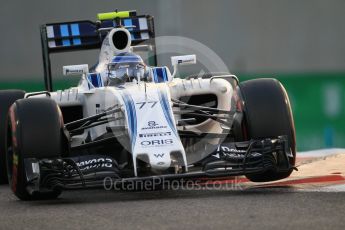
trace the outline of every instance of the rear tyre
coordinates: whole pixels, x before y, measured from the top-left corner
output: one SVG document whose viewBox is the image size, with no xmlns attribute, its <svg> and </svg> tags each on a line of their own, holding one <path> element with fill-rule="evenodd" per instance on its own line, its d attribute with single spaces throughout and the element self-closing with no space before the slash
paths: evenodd
<svg viewBox="0 0 345 230">
<path fill-rule="evenodd" d="M 289 160 L 291 165 L 295 166 L 296 149 L 295 130 L 292 112 L 288 96 L 285 89 L 281 83 L 275 79 L 256 79 L 243 82 L 239 86 L 239 94 L 243 102 L 244 122 L 244 126 L 246 133 L 245 140 L 275 137 L 285 135 L 288 137 L 288 144 L 293 156 Z M 249 180 L 256 182 L 262 182 L 278 180 L 288 177 L 292 173 L 293 169 L 291 169 L 287 172 L 278 172 L 272 169 L 260 174 L 246 175 Z"/>
<path fill-rule="evenodd" d="M 6 143 L 5 138 L 7 130 L 7 121 L 6 121 L 9 108 L 16 100 L 24 98 L 25 92 L 26 91 L 18 90 L 1 90 L 0 93 L 0 184 L 4 184 L 8 183 L 6 166 L 6 162 L 5 157 L 6 159 L 5 149 Z"/>
<path fill-rule="evenodd" d="M 56 198 L 61 194 L 61 190 L 53 190 L 42 192 L 29 193 L 27 189 L 27 184 L 25 167 L 24 163 L 25 159 L 30 158 L 40 159 L 45 158 L 49 159 L 61 157 L 64 150 L 63 126 L 63 122 L 60 110 L 57 104 L 52 100 L 48 98 L 31 98 L 16 101 L 10 108 L 8 121 L 7 144 L 6 150 L 7 156 L 7 168 L 9 184 L 14 194 L 21 200 L 33 200 L 52 199 Z"/>
</svg>

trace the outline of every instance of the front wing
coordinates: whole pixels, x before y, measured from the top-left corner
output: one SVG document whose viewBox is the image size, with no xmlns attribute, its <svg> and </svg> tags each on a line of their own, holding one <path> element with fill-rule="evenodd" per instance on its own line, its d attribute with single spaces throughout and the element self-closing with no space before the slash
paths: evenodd
<svg viewBox="0 0 345 230">
<path fill-rule="evenodd" d="M 85 156 L 54 159 L 25 159 L 25 166 L 27 178 L 27 185 L 28 191 L 32 193 L 37 191 L 52 190 L 63 190 L 106 187 L 110 183 L 124 184 L 139 181 L 150 181 L 162 183 L 173 180 L 182 179 L 193 180 L 203 178 L 213 178 L 254 174 L 260 174 L 271 170 L 274 172 L 287 172 L 294 168 L 290 163 L 291 152 L 289 148 L 286 136 L 281 136 L 276 138 L 253 140 L 242 142 L 234 142 L 224 143 L 216 146 L 213 152 L 201 161 L 188 166 L 188 172 L 175 172 L 156 175 L 134 176 L 125 176 L 117 162 L 109 156 Z"/>
</svg>

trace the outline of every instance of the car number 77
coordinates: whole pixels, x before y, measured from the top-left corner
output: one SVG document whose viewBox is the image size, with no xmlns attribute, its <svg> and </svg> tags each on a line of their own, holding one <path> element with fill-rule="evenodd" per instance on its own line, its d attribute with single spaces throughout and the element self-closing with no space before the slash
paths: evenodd
<svg viewBox="0 0 345 230">
<path fill-rule="evenodd" d="M 138 108 L 141 109 L 145 106 L 150 106 L 150 108 L 152 108 L 159 102 L 157 101 L 151 101 L 147 102 L 141 102 L 135 103 L 140 105 L 142 105 Z"/>
</svg>

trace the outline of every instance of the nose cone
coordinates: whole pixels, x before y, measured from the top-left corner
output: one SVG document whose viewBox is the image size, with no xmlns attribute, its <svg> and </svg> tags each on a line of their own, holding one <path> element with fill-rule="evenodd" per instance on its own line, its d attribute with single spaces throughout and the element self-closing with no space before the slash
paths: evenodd
<svg viewBox="0 0 345 230">
<path fill-rule="evenodd" d="M 159 153 L 159 152 L 157 153 L 149 154 L 149 163 L 150 165 L 152 170 L 156 171 L 160 171 L 167 170 L 171 165 L 171 160 L 170 153 Z"/>
<path fill-rule="evenodd" d="M 152 170 L 157 171 L 167 170 L 172 164 L 171 154 L 178 152 L 183 156 L 183 166 L 187 166 L 184 148 L 178 134 L 170 102 L 169 87 L 165 84 L 147 83 L 149 84 L 128 85 L 125 90 L 120 91 L 123 99 L 124 107 L 126 111 L 126 119 L 129 129 L 129 134 L 131 141 L 131 147 L 133 158 L 133 163 L 136 164 L 137 160 L 137 156 L 146 155 L 148 159 L 147 160 L 150 165 Z M 134 165 L 134 169 L 137 170 L 136 165 Z M 138 174 L 135 170 L 135 176 Z"/>
</svg>

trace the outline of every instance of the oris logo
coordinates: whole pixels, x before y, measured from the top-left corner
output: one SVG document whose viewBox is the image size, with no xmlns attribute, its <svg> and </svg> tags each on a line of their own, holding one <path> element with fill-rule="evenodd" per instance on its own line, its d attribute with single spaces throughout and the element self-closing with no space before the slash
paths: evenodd
<svg viewBox="0 0 345 230">
<path fill-rule="evenodd" d="M 141 145 L 145 147 L 158 146 L 169 145 L 173 144 L 173 140 L 171 139 L 161 139 L 159 140 L 153 140 L 143 141 L 142 140 Z"/>
</svg>

